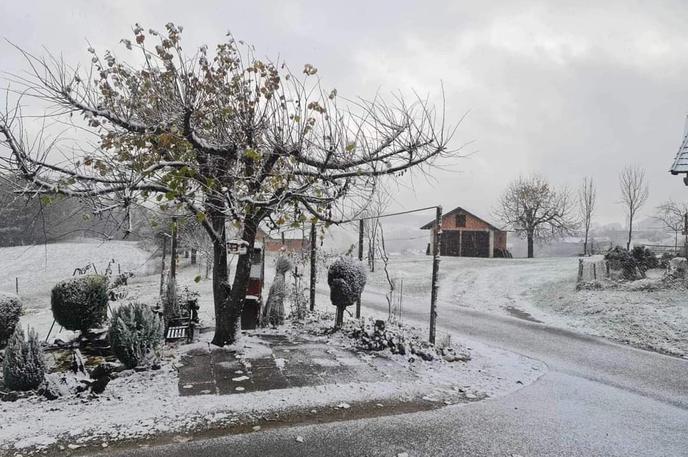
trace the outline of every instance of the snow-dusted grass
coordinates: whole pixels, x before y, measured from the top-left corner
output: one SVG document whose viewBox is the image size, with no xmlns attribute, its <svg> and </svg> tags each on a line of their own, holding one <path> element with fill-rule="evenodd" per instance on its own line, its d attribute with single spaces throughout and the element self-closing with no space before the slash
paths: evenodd
<svg viewBox="0 0 688 457">
<path fill-rule="evenodd" d="M 94 263 L 100 273 L 104 272 L 109 261 L 113 259 L 120 264 L 122 271 L 132 271 L 137 275 L 146 275 L 155 271 L 155 266 L 149 259 L 151 254 L 138 247 L 137 242 L 117 241 L 103 241 L 84 239 L 78 241 L 29 246 L 0 248 L 0 292 L 15 293 L 15 277 L 19 280 L 19 294 L 26 308 L 31 309 L 46 308 L 50 306 L 50 290 L 60 280 L 71 277 L 75 269 Z M 113 271 L 118 272 L 116 263 Z"/>
</svg>

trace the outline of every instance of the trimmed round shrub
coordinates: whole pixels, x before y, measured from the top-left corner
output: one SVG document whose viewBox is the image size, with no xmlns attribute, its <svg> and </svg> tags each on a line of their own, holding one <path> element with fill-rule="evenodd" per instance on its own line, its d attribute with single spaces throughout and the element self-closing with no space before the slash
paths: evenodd
<svg viewBox="0 0 688 457">
<path fill-rule="evenodd" d="M 133 368 L 155 362 L 158 357 L 157 353 L 163 337 L 164 327 L 161 319 L 149 306 L 139 303 L 133 303 L 119 307 L 113 313 L 109 334 L 110 341 L 114 355 L 128 368 Z"/>
<path fill-rule="evenodd" d="M 69 330 L 78 330 L 85 332 L 92 328 L 100 328 L 107 320 L 108 288 L 108 281 L 106 277 L 101 275 L 86 275 L 59 282 L 52 290 L 51 301 L 52 312 L 55 319 L 61 326 Z"/>
<path fill-rule="evenodd" d="M 330 296 L 332 304 L 338 307 L 347 307 L 353 304 L 360 296 L 365 286 L 367 279 L 366 267 L 361 262 L 350 257 L 340 257 L 331 264 L 328 270 L 328 284 L 330 288 Z"/>
<path fill-rule="evenodd" d="M 38 387 L 44 379 L 46 368 L 45 362 L 37 333 L 33 329 L 29 329 L 28 334 L 28 340 L 25 341 L 24 333 L 20 326 L 17 326 L 13 334 L 10 338 L 5 353 L 3 363 L 3 382 L 8 389 L 23 391 L 34 389 Z"/>
<path fill-rule="evenodd" d="M 12 335 L 19 321 L 22 311 L 22 305 L 18 297 L 12 295 L 0 294 L 0 347 L 4 346 Z"/>
</svg>

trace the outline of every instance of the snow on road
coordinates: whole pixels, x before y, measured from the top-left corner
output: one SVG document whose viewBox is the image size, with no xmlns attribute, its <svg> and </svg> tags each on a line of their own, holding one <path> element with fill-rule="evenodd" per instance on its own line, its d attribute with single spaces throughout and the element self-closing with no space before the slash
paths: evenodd
<svg viewBox="0 0 688 457">
<path fill-rule="evenodd" d="M 551 325 L 609 338 L 639 347 L 681 356 L 688 356 L 688 289 L 682 288 L 655 290 L 645 290 L 641 287 L 606 290 L 576 290 L 578 258 L 495 259 L 443 257 L 441 261 L 439 299 L 444 304 L 539 321 Z M 391 278 L 403 279 L 404 309 L 427 313 L 431 274 L 431 258 L 427 256 L 404 257 L 392 257 L 389 268 Z M 374 290 L 384 291 L 387 283 L 380 264 L 370 276 L 369 287 Z"/>
</svg>

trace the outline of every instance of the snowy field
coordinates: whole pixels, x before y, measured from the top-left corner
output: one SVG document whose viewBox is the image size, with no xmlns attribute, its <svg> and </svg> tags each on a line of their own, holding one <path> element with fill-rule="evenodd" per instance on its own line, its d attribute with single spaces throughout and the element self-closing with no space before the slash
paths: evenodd
<svg viewBox="0 0 688 457">
<path fill-rule="evenodd" d="M 41 245 L 0 248 L 0 292 L 15 293 L 17 279 L 19 286 L 19 294 L 27 308 L 44 308 L 49 307 L 51 288 L 59 281 L 72 276 L 76 268 L 82 268 L 90 264 L 94 264 L 99 273 L 104 272 L 110 261 L 114 259 L 113 267 L 116 274 L 118 263 L 122 271 L 131 271 L 140 276 L 151 274 L 157 265 L 152 264 L 151 254 L 139 248 L 137 243 L 124 241 L 102 241 L 86 239 L 79 241 Z"/>
</svg>

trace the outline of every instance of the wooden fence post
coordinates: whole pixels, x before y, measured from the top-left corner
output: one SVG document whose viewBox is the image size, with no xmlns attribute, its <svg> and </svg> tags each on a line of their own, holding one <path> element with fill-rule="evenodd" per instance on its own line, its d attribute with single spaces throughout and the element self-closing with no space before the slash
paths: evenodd
<svg viewBox="0 0 688 457">
<path fill-rule="evenodd" d="M 316 224 L 312 222 L 310 232 L 310 311 L 314 311 L 315 306 L 316 284 Z"/>
<path fill-rule="evenodd" d="M 364 229 L 364 221 L 361 219 L 359 222 L 359 237 L 358 254 L 358 258 L 362 263 L 363 257 L 363 251 Z M 361 297 L 359 297 L 356 303 L 356 317 L 357 319 L 361 317 Z"/>
<path fill-rule="evenodd" d="M 442 214 L 442 207 L 438 206 L 436 209 L 435 228 L 433 241 L 433 260 L 432 277 L 431 296 L 430 319 L 430 324 L 429 341 L 434 344 L 436 339 L 437 298 L 438 294 L 438 279 L 440 259 L 441 228 Z"/>
</svg>

